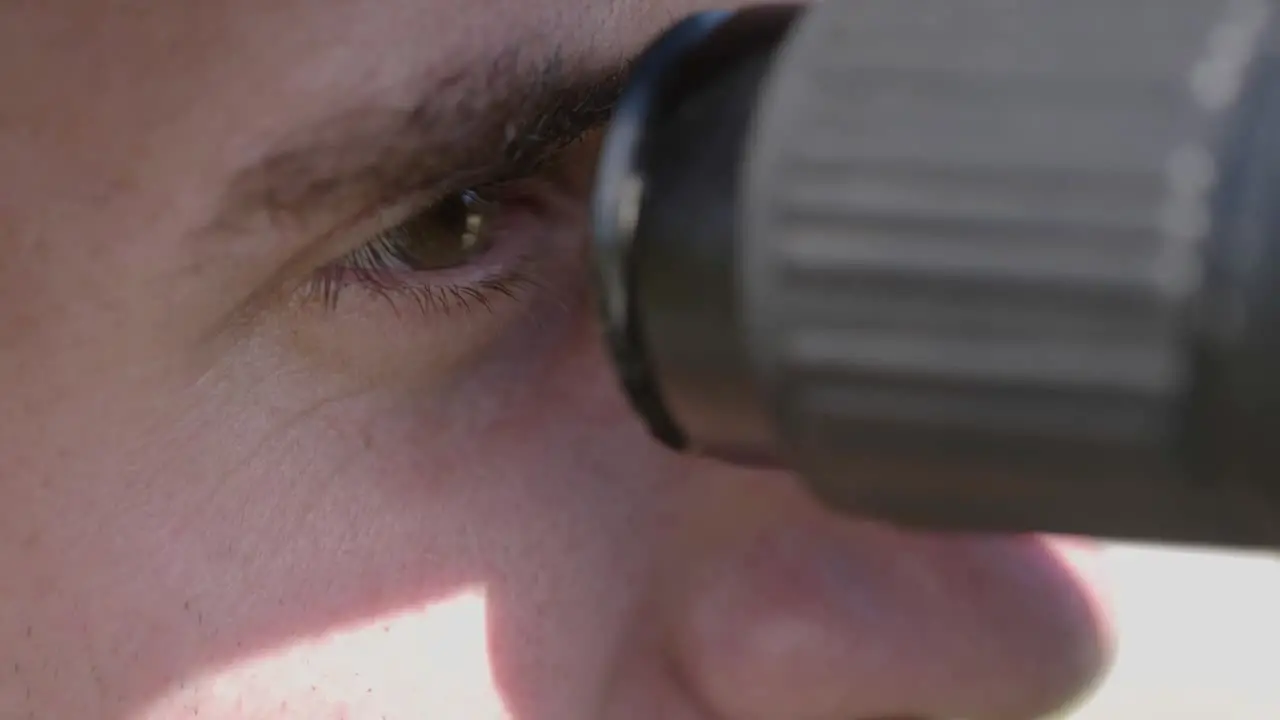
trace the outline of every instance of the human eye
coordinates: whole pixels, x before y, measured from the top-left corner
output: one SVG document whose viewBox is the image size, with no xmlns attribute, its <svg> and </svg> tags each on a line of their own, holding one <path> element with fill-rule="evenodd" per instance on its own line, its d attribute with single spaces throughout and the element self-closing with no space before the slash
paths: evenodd
<svg viewBox="0 0 1280 720">
<path fill-rule="evenodd" d="M 535 190 L 528 181 L 516 181 L 448 193 L 426 202 L 417 200 L 375 213 L 365 226 L 372 228 L 363 244 L 317 270 L 304 288 L 307 296 L 332 309 L 351 292 L 383 299 L 398 309 L 405 301 L 425 314 L 450 314 L 477 309 L 492 310 L 495 302 L 516 299 L 518 291 L 534 282 L 530 266 L 536 257 L 522 233 L 521 218 L 528 213 Z"/>
</svg>

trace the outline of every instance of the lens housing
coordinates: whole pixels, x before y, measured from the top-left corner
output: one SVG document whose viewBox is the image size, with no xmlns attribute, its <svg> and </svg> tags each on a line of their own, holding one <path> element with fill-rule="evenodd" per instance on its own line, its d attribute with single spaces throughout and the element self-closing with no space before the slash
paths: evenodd
<svg viewBox="0 0 1280 720">
<path fill-rule="evenodd" d="M 774 434 L 755 384 L 741 321 L 738 247 L 739 181 L 758 89 L 800 8 L 792 5 L 770 5 L 730 13 L 716 12 L 697 14 L 673 27 L 641 56 L 604 145 L 594 201 L 598 291 L 610 346 L 629 398 L 656 437 L 674 449 L 691 450 L 742 463 L 769 464 L 775 460 Z"/>
</svg>

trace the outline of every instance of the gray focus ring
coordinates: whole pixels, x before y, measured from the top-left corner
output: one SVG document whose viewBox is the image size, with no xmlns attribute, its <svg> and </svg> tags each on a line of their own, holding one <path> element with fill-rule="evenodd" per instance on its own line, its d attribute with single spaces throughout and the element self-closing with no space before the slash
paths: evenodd
<svg viewBox="0 0 1280 720">
<path fill-rule="evenodd" d="M 865 505 L 909 520 L 946 521 L 966 494 L 910 484 L 919 474 L 906 470 L 893 497 L 844 478 L 822 479 L 829 468 L 846 473 L 854 453 L 872 470 L 903 456 L 988 460 L 984 477 L 1073 466 L 1062 482 L 1077 482 L 1091 457 L 1163 474 L 1176 465 L 1182 403 L 1186 402 L 1220 143 L 1249 62 L 1275 7 L 1264 0 L 863 0 L 815 4 L 778 58 L 756 116 L 740 226 L 745 234 L 743 304 L 755 361 L 800 471 L 838 504 Z M 1141 503 L 1150 488 L 1133 485 L 1108 489 L 1113 503 Z M 1000 497 L 972 512 L 1006 526 Z M 1009 479 L 1008 511 L 1030 502 Z M 833 438 L 855 438 L 859 447 L 836 447 Z M 1056 502 L 1050 491 L 1035 501 Z"/>
</svg>

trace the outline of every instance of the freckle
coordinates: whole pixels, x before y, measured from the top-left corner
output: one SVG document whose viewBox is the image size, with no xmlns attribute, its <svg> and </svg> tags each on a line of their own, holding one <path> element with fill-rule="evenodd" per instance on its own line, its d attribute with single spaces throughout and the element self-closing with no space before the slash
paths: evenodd
<svg viewBox="0 0 1280 720">
<path fill-rule="evenodd" d="M 33 634 L 33 627 L 29 625 L 26 628 L 26 636 L 27 638 L 31 638 Z"/>
</svg>

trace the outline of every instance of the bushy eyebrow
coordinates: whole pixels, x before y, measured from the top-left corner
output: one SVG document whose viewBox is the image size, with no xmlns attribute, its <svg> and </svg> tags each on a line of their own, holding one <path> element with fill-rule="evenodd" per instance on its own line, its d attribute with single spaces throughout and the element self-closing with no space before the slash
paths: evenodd
<svg viewBox="0 0 1280 720">
<path fill-rule="evenodd" d="M 496 181 L 526 173 L 555 152 L 606 121 L 620 93 L 629 68 L 625 62 L 606 68 L 567 64 L 558 52 L 531 63 L 522 52 L 509 51 L 478 67 L 471 63 L 429 75 L 413 105 L 406 107 L 367 105 L 342 109 L 324 119 L 288 133 L 284 140 L 236 172 L 228 183 L 211 224 L 213 230 L 249 226 L 264 217 L 274 222 L 305 217 L 327 209 L 354 204 L 371 206 L 435 188 L 461 189 L 472 182 Z"/>
</svg>

